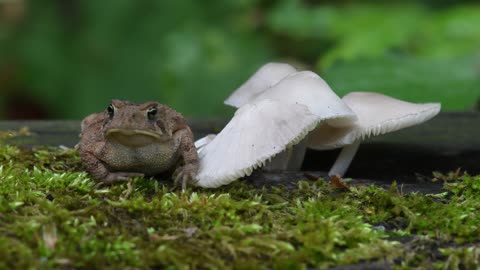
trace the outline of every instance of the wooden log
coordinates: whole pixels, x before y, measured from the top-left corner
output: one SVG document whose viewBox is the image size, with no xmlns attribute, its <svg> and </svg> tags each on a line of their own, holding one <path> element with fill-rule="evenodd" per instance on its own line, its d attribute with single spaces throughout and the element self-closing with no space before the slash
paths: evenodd
<svg viewBox="0 0 480 270">
<path fill-rule="evenodd" d="M 423 148 L 448 153 L 457 153 L 462 151 L 475 150 L 480 150 L 480 112 L 442 112 L 438 116 L 423 124 L 367 140 L 365 143 L 372 144 L 399 144 L 409 146 L 407 147 L 419 146 Z M 78 134 L 80 130 L 80 121 L 76 120 L 36 120 L 30 121 L 0 121 L 0 130 L 17 130 L 23 127 L 28 127 L 34 134 L 35 138 L 30 141 L 37 145 L 58 145 L 73 146 L 78 140 Z M 210 120 L 194 120 L 188 121 L 197 138 L 199 138 L 209 133 L 218 133 L 228 121 L 224 119 Z"/>
<path fill-rule="evenodd" d="M 422 179 L 431 177 L 432 171 L 448 172 L 460 168 L 472 174 L 480 174 L 480 112 L 442 112 L 441 114 L 424 124 L 413 127 L 367 140 L 362 144 L 346 176 L 355 178 L 357 183 L 371 183 L 387 187 L 394 179 L 408 191 L 416 190 L 424 192 L 434 192 L 439 190 L 438 185 L 434 187 L 430 182 L 422 182 Z M 26 126 L 34 135 L 15 138 L 9 142 L 25 145 L 61 145 L 72 147 L 78 142 L 78 134 L 80 130 L 80 121 L 0 121 L 0 130 L 17 130 Z M 305 160 L 302 170 L 323 175 L 317 172 L 327 171 L 338 154 L 338 150 L 332 151 L 308 151 Z M 304 172 L 289 172 L 263 173 L 253 175 L 249 180 L 258 185 L 270 185 L 277 184 L 294 185 L 300 179 L 306 178 Z M 209 133 L 218 133 L 228 121 L 225 120 L 191 120 L 190 124 L 197 139 Z"/>
</svg>

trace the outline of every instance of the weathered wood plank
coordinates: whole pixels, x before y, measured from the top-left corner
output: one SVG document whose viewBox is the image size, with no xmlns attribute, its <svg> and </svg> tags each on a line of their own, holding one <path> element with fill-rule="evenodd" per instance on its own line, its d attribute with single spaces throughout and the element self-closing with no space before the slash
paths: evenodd
<svg viewBox="0 0 480 270">
<path fill-rule="evenodd" d="M 20 128 L 27 127 L 32 134 L 32 136 L 24 136 L 16 137 L 9 142 L 25 145 L 46 145 L 55 146 L 62 145 L 72 147 L 78 142 L 78 135 L 80 131 L 80 121 L 72 120 L 34 120 L 28 121 L 0 121 L 0 130 L 19 130 Z"/>
<path fill-rule="evenodd" d="M 367 140 L 366 143 L 379 144 L 399 144 L 411 146 L 415 146 L 447 152 L 456 152 L 472 150 L 480 150 L 480 113 L 476 112 L 442 112 L 441 114 L 424 124 Z M 17 130 L 22 127 L 27 127 L 37 135 L 35 144 L 47 144 L 73 146 L 78 140 L 78 135 L 80 128 L 80 121 L 76 120 L 38 120 L 36 121 L 0 121 L 0 130 Z M 209 133 L 218 133 L 228 121 L 226 120 L 190 120 L 190 124 L 197 138 Z"/>
</svg>

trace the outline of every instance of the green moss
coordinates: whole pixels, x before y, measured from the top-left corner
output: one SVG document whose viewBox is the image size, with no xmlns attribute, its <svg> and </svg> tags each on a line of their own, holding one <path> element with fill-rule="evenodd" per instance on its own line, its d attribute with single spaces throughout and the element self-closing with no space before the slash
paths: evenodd
<svg viewBox="0 0 480 270">
<path fill-rule="evenodd" d="M 31 150 L 9 145 L 0 145 L 0 160 L 0 268 L 20 269 L 57 268 L 94 268 L 111 269 L 134 268 L 161 268 L 184 269 L 206 268 L 221 269 L 234 267 L 241 269 L 257 268 L 302 269 L 311 266 L 325 268 L 332 266 L 370 261 L 395 262 L 398 268 L 432 265 L 453 269 L 478 263 L 479 257 L 474 245 L 478 240 L 480 219 L 478 194 L 480 178 L 467 175 L 443 176 L 436 174 L 434 179 L 445 181 L 445 192 L 440 194 L 424 195 L 419 193 L 401 194 L 394 185 L 389 191 L 373 186 L 353 186 L 349 192 L 340 192 L 330 187 L 326 181 L 301 181 L 295 189 L 276 187 L 259 189 L 241 181 L 216 190 L 192 188 L 184 192 L 170 192 L 170 181 L 137 178 L 122 184 L 107 186 L 96 183 L 83 171 L 77 154 L 74 150 L 42 147 Z M 462 248 L 454 245 L 469 245 Z"/>
</svg>

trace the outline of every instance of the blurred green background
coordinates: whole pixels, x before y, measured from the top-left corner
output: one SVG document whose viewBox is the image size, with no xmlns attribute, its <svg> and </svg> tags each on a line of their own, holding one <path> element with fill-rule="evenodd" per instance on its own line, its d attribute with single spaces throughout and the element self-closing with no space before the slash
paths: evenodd
<svg viewBox="0 0 480 270">
<path fill-rule="evenodd" d="M 178 0 L 174 1 L 152 0 L 135 1 L 131 0 L 0 0 L 0 119 L 40 118 L 80 119 L 89 113 L 104 110 L 111 98 L 126 99 L 139 102 L 155 100 L 168 104 L 189 117 L 226 117 L 234 111 L 223 104 L 223 100 L 264 63 L 271 61 L 289 62 L 302 69 L 310 69 L 320 74 L 340 96 L 350 91 L 376 91 L 414 102 L 441 101 L 445 110 L 472 110 L 479 107 L 480 87 L 480 5 L 473 1 L 394 1 L 234 0 L 212 1 Z"/>
</svg>

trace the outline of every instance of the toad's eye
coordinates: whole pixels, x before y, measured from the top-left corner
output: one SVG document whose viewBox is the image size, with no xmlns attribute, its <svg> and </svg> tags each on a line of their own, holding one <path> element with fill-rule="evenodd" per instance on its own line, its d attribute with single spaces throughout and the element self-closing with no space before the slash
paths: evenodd
<svg viewBox="0 0 480 270">
<path fill-rule="evenodd" d="M 155 117 L 158 111 L 157 108 L 152 106 L 147 109 L 147 116 L 149 120 L 153 120 Z"/>
<path fill-rule="evenodd" d="M 111 103 L 107 108 L 107 112 L 111 120 L 112 117 L 113 119 L 114 113 L 114 107 Z"/>
</svg>

